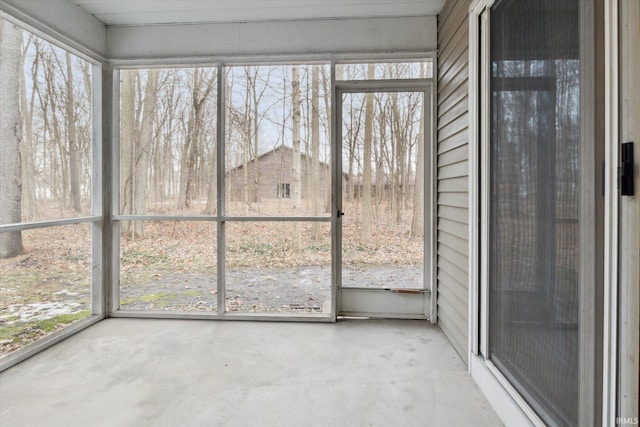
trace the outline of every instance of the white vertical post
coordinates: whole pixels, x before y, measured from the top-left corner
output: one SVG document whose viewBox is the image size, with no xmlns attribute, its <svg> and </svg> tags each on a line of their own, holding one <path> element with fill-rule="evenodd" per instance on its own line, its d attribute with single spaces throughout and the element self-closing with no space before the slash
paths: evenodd
<svg viewBox="0 0 640 427">
<path fill-rule="evenodd" d="M 340 291 L 342 284 L 342 231 L 341 227 L 342 221 L 337 215 L 338 209 L 342 209 L 342 189 L 343 183 L 341 155 L 342 151 L 340 146 L 341 142 L 342 112 L 342 94 L 336 88 L 336 63 L 333 59 L 331 62 L 331 100 L 332 104 L 331 113 L 331 149 L 332 189 L 331 205 L 332 253 L 332 262 L 331 315 L 333 321 L 337 321 L 337 315 L 341 310 L 341 304 Z"/>
<path fill-rule="evenodd" d="M 105 250 L 111 253 L 110 268 L 111 274 L 109 286 L 109 293 L 107 314 L 117 311 L 120 307 L 120 221 L 113 221 L 113 216 L 119 214 L 120 200 L 120 86 L 120 70 L 108 67 L 109 76 L 104 75 L 104 93 L 111 97 L 105 104 L 104 121 L 107 130 L 105 139 L 111 144 L 110 157 L 105 163 L 105 176 L 110 176 L 111 180 L 105 179 L 105 184 L 108 180 L 110 185 L 106 192 L 108 204 L 105 210 L 104 222 L 108 232 L 105 242 L 110 241 L 110 252 L 105 245 Z"/>
<path fill-rule="evenodd" d="M 638 161 L 640 153 L 640 86 L 637 73 L 640 68 L 640 2 L 636 0 L 622 0 L 620 4 L 620 95 L 620 138 L 619 143 L 634 142 L 635 196 L 622 196 L 620 204 L 620 278 L 619 353 L 618 416 L 625 418 L 635 418 L 639 416 L 639 377 L 640 339 L 638 330 L 640 322 L 640 174 L 638 170 Z"/>
<path fill-rule="evenodd" d="M 92 71 L 91 95 L 92 127 L 91 183 L 91 216 L 104 218 L 103 205 L 104 184 L 103 163 L 102 153 L 105 143 L 103 137 L 103 91 L 102 80 L 103 64 L 92 64 Z M 104 221 L 91 223 L 92 247 L 92 270 L 91 313 L 95 315 L 104 315 L 106 311 L 107 289 L 108 278 L 105 272 L 105 255 L 103 233 Z"/>
<path fill-rule="evenodd" d="M 217 219 L 216 223 L 217 231 L 217 311 L 218 315 L 223 315 L 226 309 L 225 264 L 225 224 L 223 221 L 225 214 L 225 163 L 226 143 L 225 139 L 226 91 L 226 68 L 221 64 L 217 64 L 217 131 L 216 135 L 217 165 Z"/>
<path fill-rule="evenodd" d="M 603 351 L 603 425 L 615 425 L 616 411 L 617 378 L 618 278 L 618 240 L 619 199 L 617 186 L 619 157 L 619 48 L 618 44 L 619 30 L 619 4 L 618 0 L 605 1 L 604 17 L 605 21 L 605 173 L 605 215 L 604 306 Z"/>
</svg>

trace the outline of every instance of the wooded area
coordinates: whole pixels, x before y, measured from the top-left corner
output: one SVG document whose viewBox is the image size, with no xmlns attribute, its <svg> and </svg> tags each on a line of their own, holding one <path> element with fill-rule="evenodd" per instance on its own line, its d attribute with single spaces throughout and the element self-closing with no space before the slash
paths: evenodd
<svg viewBox="0 0 640 427">
<path fill-rule="evenodd" d="M 225 214 L 247 216 L 274 215 L 279 216 L 300 215 L 313 216 L 329 214 L 331 180 L 324 172 L 330 165 L 330 120 L 331 110 L 329 65 L 300 65 L 229 66 L 225 72 Z M 216 148 L 216 81 L 215 68 L 182 68 L 181 69 L 127 70 L 121 71 L 121 214 L 215 214 L 217 193 Z M 346 203 L 355 203 L 367 219 L 378 216 L 384 206 L 386 217 L 401 221 L 403 211 L 412 210 L 409 233 L 418 237 L 423 234 L 424 191 L 423 180 L 424 136 L 423 97 L 421 93 L 380 93 L 344 98 L 343 137 L 343 175 Z M 425 64 L 368 64 L 368 77 L 401 79 L 407 76 L 426 76 Z M 339 68 L 341 79 L 358 79 L 362 68 L 359 64 Z M 276 160 L 266 155 L 280 149 L 287 148 L 290 158 Z M 127 226 L 122 229 L 133 237 L 143 236 L 143 230 L 131 230 Z M 363 239 L 369 240 L 364 230 Z"/>
<path fill-rule="evenodd" d="M 225 68 L 225 183 L 226 215 L 329 215 L 331 180 L 326 173 L 330 166 L 330 116 L 332 107 L 329 64 L 238 66 Z M 2 134 L 2 203 L 0 223 L 5 224 L 82 216 L 90 214 L 91 162 L 91 64 L 7 23 L 2 24 L 3 121 Z M 217 69 L 212 67 L 189 68 L 127 69 L 120 71 L 120 214 L 166 214 L 217 214 Z M 344 99 L 343 159 L 345 200 L 363 211 L 362 239 L 370 242 L 370 221 L 384 208 L 388 217 L 400 221 L 405 210 L 413 210 L 409 234 L 422 235 L 423 196 L 422 173 L 423 144 L 422 101 L 420 94 L 377 93 Z M 391 64 L 348 64 L 337 67 L 337 79 L 386 78 L 398 79 L 426 75 L 425 63 Z M 269 174 L 261 173 L 260 156 L 281 146 L 291 150 L 290 170 L 286 177 L 271 183 L 260 182 Z M 1 257 L 9 257 L 23 251 L 19 232 L 0 234 Z M 143 237 L 142 222 L 123 222 L 122 236 Z M 258 190 L 262 184 L 276 190 L 277 204 Z M 237 189 L 230 177 L 234 170 L 244 174 Z"/>
<path fill-rule="evenodd" d="M 90 211 L 92 129 L 91 116 L 91 64 L 5 21 L 0 21 L 1 34 L 0 41 L 0 76 L 0 93 L 2 97 L 1 121 L 0 192 L 0 224 L 5 224 L 66 218 L 88 215 Z M 0 257 L 9 257 L 22 253 L 23 249 L 19 232 L 0 233 Z"/>
</svg>

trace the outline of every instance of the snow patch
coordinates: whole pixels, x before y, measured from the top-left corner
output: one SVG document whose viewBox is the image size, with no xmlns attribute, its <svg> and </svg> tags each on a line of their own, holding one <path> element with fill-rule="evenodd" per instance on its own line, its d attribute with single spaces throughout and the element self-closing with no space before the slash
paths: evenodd
<svg viewBox="0 0 640 427">
<path fill-rule="evenodd" d="M 12 322 L 7 322 L 7 324 L 11 324 L 15 322 L 29 322 L 45 320 L 61 315 L 78 313 L 84 309 L 84 305 L 74 302 L 48 302 L 46 303 L 20 304 L 12 305 L 8 307 L 9 314 L 0 315 L 0 320 L 4 321 L 12 317 Z"/>
</svg>

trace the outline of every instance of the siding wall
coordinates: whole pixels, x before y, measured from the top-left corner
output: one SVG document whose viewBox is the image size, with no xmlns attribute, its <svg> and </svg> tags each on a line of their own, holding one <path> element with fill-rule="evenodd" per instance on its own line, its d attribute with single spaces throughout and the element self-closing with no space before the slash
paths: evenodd
<svg viewBox="0 0 640 427">
<path fill-rule="evenodd" d="M 439 325 L 466 364 L 468 351 L 468 290 L 469 268 L 468 238 L 469 234 L 468 213 L 468 192 L 469 188 L 468 167 L 468 11 L 471 0 L 448 0 L 438 18 L 438 40 L 437 165 L 438 169 L 437 228 L 437 273 L 438 287 L 437 300 Z"/>
</svg>

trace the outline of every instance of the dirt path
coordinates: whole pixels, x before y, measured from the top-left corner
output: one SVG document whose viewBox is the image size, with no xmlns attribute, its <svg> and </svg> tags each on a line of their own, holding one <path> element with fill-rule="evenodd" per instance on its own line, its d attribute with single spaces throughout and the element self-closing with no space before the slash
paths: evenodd
<svg viewBox="0 0 640 427">
<path fill-rule="evenodd" d="M 331 270 L 329 266 L 323 267 L 266 268 L 245 268 L 226 271 L 226 288 L 227 309 L 231 311 L 254 312 L 321 312 L 327 308 L 331 293 Z M 121 305 L 124 310 L 164 310 L 215 311 L 217 307 L 217 278 L 214 274 L 169 273 L 164 275 L 158 275 L 153 282 L 123 286 L 121 292 Z M 418 266 L 375 266 L 377 267 L 355 269 L 343 268 L 343 287 L 394 287 L 417 288 L 422 284 L 422 268 Z"/>
</svg>

